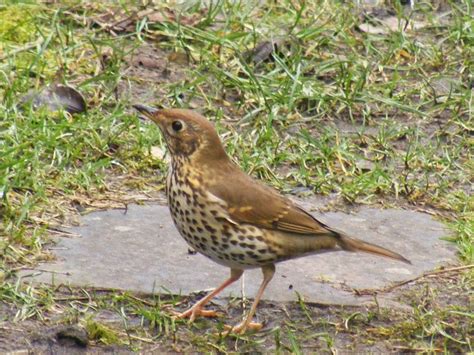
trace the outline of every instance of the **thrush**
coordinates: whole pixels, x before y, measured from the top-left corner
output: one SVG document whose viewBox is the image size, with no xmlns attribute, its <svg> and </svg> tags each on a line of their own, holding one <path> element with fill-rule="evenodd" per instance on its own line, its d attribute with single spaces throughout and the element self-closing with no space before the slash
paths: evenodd
<svg viewBox="0 0 474 355">
<path fill-rule="evenodd" d="M 231 284 L 238 280 L 246 269 L 262 268 L 263 280 L 247 315 L 241 323 L 231 328 L 232 332 L 243 333 L 250 329 L 259 330 L 262 324 L 251 322 L 266 287 L 275 273 L 275 264 L 286 260 L 327 251 L 340 250 L 371 253 L 409 263 L 403 256 L 382 247 L 355 239 L 324 224 L 289 199 L 247 175 L 228 157 L 213 125 L 201 115 L 190 110 L 180 109 L 156 109 L 141 105 L 133 105 L 139 112 L 153 121 L 159 126 L 171 156 L 170 168 L 167 177 L 166 191 L 170 212 L 175 225 L 181 235 L 192 248 L 219 264 L 230 268 L 230 277 L 219 286 L 178 317 L 193 321 L 199 316 L 216 316 L 215 312 L 203 308 L 210 300 Z"/>
</svg>

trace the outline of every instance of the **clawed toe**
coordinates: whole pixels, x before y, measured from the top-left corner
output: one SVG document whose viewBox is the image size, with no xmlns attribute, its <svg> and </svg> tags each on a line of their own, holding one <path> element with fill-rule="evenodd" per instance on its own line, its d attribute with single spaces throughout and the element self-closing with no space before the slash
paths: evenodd
<svg viewBox="0 0 474 355">
<path fill-rule="evenodd" d="M 214 310 L 206 310 L 199 307 L 192 307 L 184 312 L 180 312 L 172 311 L 173 316 L 178 319 L 182 319 L 189 318 L 189 322 L 194 322 L 195 319 L 199 317 L 206 317 L 213 318 L 221 316 L 219 315 L 221 314 Z"/>
<path fill-rule="evenodd" d="M 256 332 L 260 331 L 263 327 L 263 323 L 253 322 L 249 322 L 247 323 L 244 321 L 239 324 L 235 326 L 231 326 L 227 325 L 224 326 L 224 334 L 226 335 L 233 334 L 237 334 L 241 335 L 244 334 L 248 332 Z"/>
</svg>

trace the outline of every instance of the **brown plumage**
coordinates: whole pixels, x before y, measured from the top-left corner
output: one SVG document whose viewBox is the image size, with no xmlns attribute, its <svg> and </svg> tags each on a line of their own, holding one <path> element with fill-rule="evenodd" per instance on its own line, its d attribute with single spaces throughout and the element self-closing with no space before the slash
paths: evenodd
<svg viewBox="0 0 474 355">
<path fill-rule="evenodd" d="M 260 329 L 261 325 L 251 322 L 258 303 L 275 270 L 274 264 L 281 261 L 323 251 L 340 249 L 353 252 L 364 252 L 387 257 L 409 263 L 404 257 L 387 249 L 352 238 L 322 223 L 300 207 L 274 190 L 258 182 L 239 169 L 228 157 L 212 124 L 202 116 L 190 110 L 174 109 L 159 110 L 136 104 L 136 109 L 157 124 L 162 132 L 171 155 L 171 165 L 167 180 L 167 195 L 172 217 L 181 235 L 195 249 L 216 262 L 231 268 L 231 277 L 187 311 L 178 316 L 192 320 L 199 316 L 214 316 L 215 312 L 203 310 L 204 305 L 227 286 L 239 279 L 245 269 L 261 267 L 264 275 L 263 281 L 249 313 L 243 322 L 230 330 L 243 333 L 249 328 Z"/>
</svg>

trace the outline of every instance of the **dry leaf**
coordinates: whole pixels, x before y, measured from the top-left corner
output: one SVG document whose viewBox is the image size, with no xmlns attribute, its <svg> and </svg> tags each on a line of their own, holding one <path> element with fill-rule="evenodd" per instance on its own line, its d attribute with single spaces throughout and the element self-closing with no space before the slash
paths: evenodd
<svg viewBox="0 0 474 355">
<path fill-rule="evenodd" d="M 86 104 L 84 99 L 80 93 L 75 89 L 71 87 L 58 84 L 56 84 L 38 91 L 32 90 L 25 95 L 20 101 L 22 105 L 30 103 L 36 109 L 42 107 L 46 107 L 51 111 L 57 111 L 63 109 L 70 113 L 80 113 L 86 111 Z"/>
<path fill-rule="evenodd" d="M 281 40 L 276 40 L 266 41 L 259 43 L 253 50 L 247 51 L 243 56 L 251 60 L 256 64 L 268 60 L 273 53 L 278 51 L 283 43 L 283 40 L 279 39 Z"/>
</svg>

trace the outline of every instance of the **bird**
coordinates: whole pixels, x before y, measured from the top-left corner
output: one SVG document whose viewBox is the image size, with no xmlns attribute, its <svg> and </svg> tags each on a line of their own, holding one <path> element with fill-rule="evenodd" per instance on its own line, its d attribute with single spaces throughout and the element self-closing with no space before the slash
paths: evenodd
<svg viewBox="0 0 474 355">
<path fill-rule="evenodd" d="M 243 334 L 248 331 L 259 331 L 263 325 L 252 320 L 265 289 L 275 274 L 275 264 L 287 260 L 328 251 L 365 252 L 411 264 L 409 260 L 397 253 L 377 245 L 356 239 L 321 222 L 287 197 L 245 173 L 227 154 L 214 126 L 210 121 L 196 111 L 176 108 L 160 109 L 138 104 L 133 106 L 140 114 L 158 124 L 171 157 L 166 182 L 167 201 L 173 221 L 180 234 L 192 248 L 218 264 L 230 268 L 230 277 L 186 311 L 177 314 L 178 318 L 188 318 L 191 323 L 198 317 L 217 317 L 216 311 L 203 309 L 206 304 L 228 286 L 240 279 L 246 269 L 261 268 L 263 279 L 248 313 L 239 324 L 226 328 L 229 333 Z"/>
</svg>

